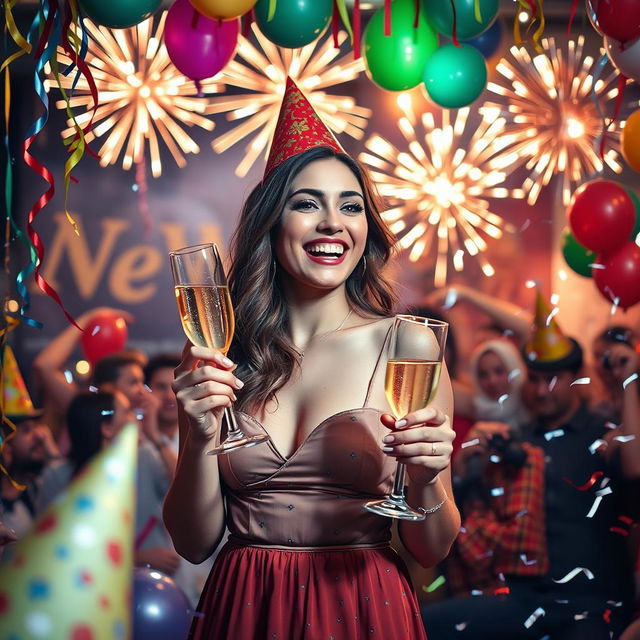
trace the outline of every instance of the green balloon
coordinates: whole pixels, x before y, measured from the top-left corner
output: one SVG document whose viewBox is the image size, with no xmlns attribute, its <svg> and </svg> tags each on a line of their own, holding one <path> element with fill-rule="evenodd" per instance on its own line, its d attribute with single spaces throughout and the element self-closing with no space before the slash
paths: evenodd
<svg viewBox="0 0 640 640">
<path fill-rule="evenodd" d="M 592 278 L 592 269 L 591 265 L 595 263 L 597 259 L 595 252 L 589 250 L 579 243 L 568 229 L 563 236 L 562 253 L 567 264 L 574 272 L 585 277 Z"/>
<path fill-rule="evenodd" d="M 391 36 L 384 36 L 384 9 L 379 10 L 371 17 L 364 34 L 364 54 L 367 73 L 371 80 L 384 89 L 392 91 L 401 91 L 410 89 L 418 85 L 422 79 L 425 63 L 438 46 L 438 40 L 435 32 L 427 22 L 421 11 L 417 28 L 414 29 L 415 9 L 414 0 L 394 0 L 391 6 Z"/>
<path fill-rule="evenodd" d="M 332 0 L 277 0 L 273 17 L 269 21 L 269 11 L 271 0 L 258 0 L 254 8 L 256 21 L 263 34 L 272 42 L 284 48 L 297 48 L 307 45 L 315 40 L 323 33 L 330 21 L 333 7 Z"/>
<path fill-rule="evenodd" d="M 79 0 L 80 9 L 96 24 L 112 28 L 127 28 L 138 24 L 153 14 L 161 4 L 161 0 Z"/>
<path fill-rule="evenodd" d="M 498 12 L 498 0 L 479 0 L 479 5 L 481 21 L 477 21 L 475 9 L 476 0 L 452 0 L 456 10 L 456 35 L 459 40 L 468 40 L 476 37 L 488 29 L 496 19 Z M 452 38 L 453 28 L 453 12 L 450 0 L 423 0 L 423 5 L 428 19 L 438 33 Z"/>
<path fill-rule="evenodd" d="M 459 46 L 450 43 L 442 46 L 433 53 L 428 60 L 424 70 L 424 81 L 428 94 L 435 103 L 446 108 L 458 108 L 466 106 L 478 98 L 486 86 L 487 78 L 487 68 L 485 59 L 481 53 L 473 46 L 466 44 Z"/>
<path fill-rule="evenodd" d="M 632 199 L 634 203 L 636 214 L 636 222 L 630 238 L 630 240 L 635 241 L 636 237 L 640 234 L 640 199 L 632 189 L 628 187 L 624 187 L 626 191 Z"/>
</svg>

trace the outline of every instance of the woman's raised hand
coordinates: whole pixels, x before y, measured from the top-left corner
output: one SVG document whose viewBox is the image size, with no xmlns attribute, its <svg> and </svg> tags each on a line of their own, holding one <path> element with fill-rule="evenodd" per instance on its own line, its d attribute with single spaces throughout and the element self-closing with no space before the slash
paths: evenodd
<svg viewBox="0 0 640 640">
<path fill-rule="evenodd" d="M 232 372 L 237 366 L 218 350 L 192 345 L 188 342 L 183 351 L 183 359 L 175 371 L 175 379 L 172 386 L 178 402 L 179 409 L 188 419 L 191 435 L 210 441 L 217 435 L 225 408 L 230 406 L 236 400 L 235 391 L 241 389 L 244 385 Z"/>
</svg>

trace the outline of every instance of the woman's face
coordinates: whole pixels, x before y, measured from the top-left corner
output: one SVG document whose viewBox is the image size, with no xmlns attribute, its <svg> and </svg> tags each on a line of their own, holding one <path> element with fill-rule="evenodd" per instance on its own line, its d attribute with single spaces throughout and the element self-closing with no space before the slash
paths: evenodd
<svg viewBox="0 0 640 640">
<path fill-rule="evenodd" d="M 356 177 L 348 167 L 336 158 L 327 158 L 311 162 L 296 177 L 292 183 L 276 233 L 275 254 L 279 265 L 292 282 L 317 290 L 331 290 L 343 285 L 360 261 L 366 245 L 368 226 L 362 189 Z"/>
<path fill-rule="evenodd" d="M 511 392 L 511 386 L 509 380 L 509 371 L 500 357 L 494 351 L 487 351 L 479 358 L 477 376 L 479 385 L 484 394 L 493 400 L 497 400 L 502 396 Z"/>
</svg>

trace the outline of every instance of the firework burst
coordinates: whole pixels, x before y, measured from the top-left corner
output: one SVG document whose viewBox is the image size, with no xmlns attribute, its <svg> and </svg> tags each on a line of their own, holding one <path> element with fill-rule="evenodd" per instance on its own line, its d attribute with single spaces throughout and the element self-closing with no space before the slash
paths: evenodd
<svg viewBox="0 0 640 640">
<path fill-rule="evenodd" d="M 279 48 L 268 40 L 253 23 L 252 29 L 259 46 L 254 46 L 248 39 L 241 36 L 236 56 L 221 73 L 220 80 L 227 85 L 242 89 L 245 93 L 213 99 L 213 113 L 226 113 L 229 121 L 243 121 L 212 141 L 212 147 L 218 154 L 247 137 L 246 154 L 235 170 L 238 176 L 245 176 L 260 154 L 265 154 L 272 137 L 285 88 L 287 75 L 291 76 L 325 123 L 336 133 L 345 133 L 357 139 L 362 137 L 372 110 L 357 106 L 353 97 L 326 93 L 326 88 L 355 79 L 364 68 L 363 60 L 347 60 L 352 54 L 340 56 L 340 49 L 334 48 L 332 38 L 328 37 L 322 42 L 317 41 L 296 50 Z M 347 36 L 343 31 L 339 35 L 339 43 L 343 42 Z"/>
<path fill-rule="evenodd" d="M 154 33 L 152 17 L 129 29 L 111 29 L 84 21 L 90 37 L 86 61 L 91 70 L 99 92 L 98 108 L 94 117 L 93 129 L 86 137 L 87 142 L 105 136 L 104 142 L 99 151 L 101 165 L 115 164 L 122 153 L 122 167 L 128 169 L 143 160 L 147 143 L 151 161 L 151 170 L 154 177 L 161 176 L 160 139 L 166 145 L 179 167 L 186 165 L 184 154 L 199 152 L 199 147 L 182 126 L 198 126 L 212 131 L 215 123 L 204 115 L 211 114 L 211 98 L 199 97 L 195 83 L 181 74 L 171 62 L 162 39 L 166 15 L 163 11 Z M 93 102 L 87 80 L 82 75 L 73 89 L 69 104 L 73 108 L 85 108 L 84 112 L 77 115 L 76 120 L 83 128 L 92 116 Z M 203 94 L 217 92 L 223 87 L 219 82 L 209 80 L 202 83 Z M 62 87 L 70 92 L 74 81 L 74 73 L 68 76 L 60 75 Z M 57 57 L 61 65 L 67 65 L 71 62 L 61 50 Z M 75 130 L 71 127 L 63 132 L 63 136 L 73 136 Z M 58 101 L 56 107 L 65 108 L 65 101 Z"/>
<path fill-rule="evenodd" d="M 569 40 L 564 48 L 557 47 L 553 37 L 540 41 L 545 52 L 532 57 L 524 47 L 511 47 L 511 59 L 503 58 L 497 67 L 501 82 L 489 82 L 487 89 L 505 99 L 503 104 L 488 102 L 483 107 L 484 112 L 504 115 L 508 123 L 506 133 L 502 140 L 504 152 L 493 167 L 500 168 L 524 166 L 529 172 L 523 184 L 529 205 L 535 203 L 542 189 L 557 174 L 562 175 L 562 194 L 564 204 L 568 204 L 573 190 L 586 179 L 602 172 L 605 165 L 617 173 L 622 171 L 619 159 L 620 131 L 625 122 L 610 124 L 607 134 L 607 150 L 602 161 L 598 149 L 604 125 L 600 110 L 618 94 L 617 81 L 618 75 L 615 70 L 603 78 L 598 78 L 601 69 L 591 56 L 583 56 L 584 37 L 580 36 L 577 41 Z"/>
<path fill-rule="evenodd" d="M 487 247 L 486 238 L 501 238 L 503 231 L 514 232 L 515 228 L 490 210 L 489 198 L 524 198 L 522 190 L 510 190 L 503 186 L 506 174 L 493 168 L 491 162 L 500 147 L 500 138 L 505 126 L 504 118 L 483 116 L 479 124 L 469 122 L 469 107 L 456 112 L 445 110 L 440 111 L 438 126 L 433 112 L 424 112 L 419 122 L 412 107 L 411 95 L 404 93 L 397 98 L 404 115 L 397 123 L 408 146 L 406 151 L 401 151 L 379 135 L 373 135 L 365 143 L 367 150 L 358 157 L 369 167 L 380 192 L 394 206 L 382 215 L 398 238 L 399 248 L 410 249 L 409 259 L 415 262 L 428 253 L 435 254 L 435 284 L 442 287 L 446 282 L 449 263 L 458 271 L 463 270 L 465 253 L 478 259 L 485 275 L 492 276 L 495 270 L 482 254 Z"/>
</svg>

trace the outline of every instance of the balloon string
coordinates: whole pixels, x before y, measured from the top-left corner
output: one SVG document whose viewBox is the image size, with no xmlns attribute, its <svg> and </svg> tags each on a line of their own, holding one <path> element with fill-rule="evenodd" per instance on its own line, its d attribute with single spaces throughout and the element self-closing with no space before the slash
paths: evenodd
<svg viewBox="0 0 640 640">
<path fill-rule="evenodd" d="M 384 0 L 384 36 L 391 36 L 391 0 Z"/>
<path fill-rule="evenodd" d="M 268 23 L 274 19 L 276 8 L 276 0 L 269 0 L 267 19 Z"/>
<path fill-rule="evenodd" d="M 618 87 L 617 85 L 618 92 L 614 107 L 614 113 L 612 118 L 605 126 L 600 142 L 599 151 L 600 159 L 604 162 L 604 155 L 608 131 L 615 123 L 619 116 L 627 80 L 627 76 L 621 73 L 618 79 Z"/>
<path fill-rule="evenodd" d="M 337 0 L 333 0 L 332 17 L 332 31 L 333 45 L 335 49 L 339 48 L 338 34 L 339 30 L 339 17 L 337 4 Z"/>
<path fill-rule="evenodd" d="M 350 38 L 351 43 L 354 44 L 354 34 L 349 17 L 348 11 L 346 5 L 345 0 L 334 0 L 337 4 L 338 10 L 344 26 L 348 33 Z"/>
<path fill-rule="evenodd" d="M 254 17 L 254 10 L 252 9 L 242 16 L 242 35 L 245 37 L 249 37 L 251 27 Z"/>
<path fill-rule="evenodd" d="M 160 521 L 157 517 L 152 515 L 148 519 L 140 532 L 135 539 L 134 544 L 134 548 L 136 551 L 139 550 L 142 545 L 148 537 L 156 525 Z"/>
<path fill-rule="evenodd" d="M 415 0 L 415 11 L 413 29 L 417 29 L 419 24 L 420 10 L 420 0 Z"/>
<path fill-rule="evenodd" d="M 567 38 L 569 38 L 572 25 L 574 20 L 578 5 L 579 0 L 572 0 L 572 4 L 569 17 L 567 28 Z"/>
<path fill-rule="evenodd" d="M 478 23 L 482 23 L 482 17 L 481 13 L 480 0 L 475 0 L 474 7 L 474 15 L 475 19 Z"/>
<path fill-rule="evenodd" d="M 353 21 L 354 41 L 353 46 L 354 56 L 354 60 L 360 59 L 361 55 L 361 25 L 360 4 L 360 0 L 354 0 L 353 17 Z"/>
<path fill-rule="evenodd" d="M 454 46 L 461 47 L 457 37 L 457 14 L 455 5 L 454 0 L 450 0 L 451 7 L 453 20 L 452 27 L 452 39 Z"/>
</svg>

